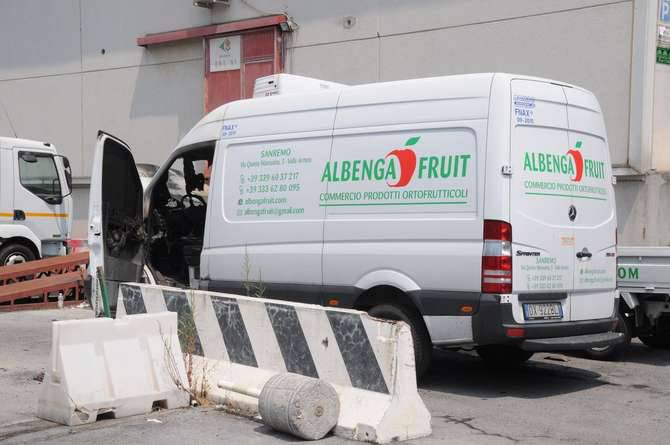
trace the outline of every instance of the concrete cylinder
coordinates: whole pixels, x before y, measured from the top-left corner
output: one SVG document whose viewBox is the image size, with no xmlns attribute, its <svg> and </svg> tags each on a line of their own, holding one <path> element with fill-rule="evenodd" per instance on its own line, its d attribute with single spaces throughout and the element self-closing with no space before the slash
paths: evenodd
<svg viewBox="0 0 670 445">
<path fill-rule="evenodd" d="M 264 422 L 276 430 L 292 434 L 303 439 L 312 440 L 317 440 L 322 438 L 335 427 L 338 421 L 340 407 L 339 398 L 332 385 L 321 380 L 294 374 L 279 374 L 274 376 L 264 385 L 259 398 L 259 412 Z"/>
</svg>

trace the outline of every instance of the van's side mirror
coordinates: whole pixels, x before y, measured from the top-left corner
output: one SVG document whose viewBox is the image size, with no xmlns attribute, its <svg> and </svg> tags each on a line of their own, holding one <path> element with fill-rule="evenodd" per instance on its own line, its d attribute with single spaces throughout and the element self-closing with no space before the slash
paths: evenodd
<svg viewBox="0 0 670 445">
<path fill-rule="evenodd" d="M 34 154 L 26 152 L 22 152 L 20 155 L 21 159 L 26 162 L 31 163 L 35 163 L 37 162 L 37 158 Z"/>
</svg>

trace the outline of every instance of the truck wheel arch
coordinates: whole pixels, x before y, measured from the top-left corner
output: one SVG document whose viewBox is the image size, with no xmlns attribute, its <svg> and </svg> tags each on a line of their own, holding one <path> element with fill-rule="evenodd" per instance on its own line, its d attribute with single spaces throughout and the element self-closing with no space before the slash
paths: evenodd
<svg viewBox="0 0 670 445">
<path fill-rule="evenodd" d="M 624 291 L 620 292 L 621 302 L 627 306 L 629 310 L 633 310 L 640 305 L 639 300 L 635 294 L 628 292 L 622 292 Z"/>
<path fill-rule="evenodd" d="M 34 233 L 31 229 L 24 225 L 16 224 L 0 224 L 0 245 L 5 245 L 11 242 L 23 245 L 31 249 L 38 259 L 42 257 L 41 252 L 41 241 Z"/>
<path fill-rule="evenodd" d="M 7 238 L 0 238 L 0 246 L 16 244 L 22 245 L 30 249 L 33 253 L 37 259 L 41 258 L 41 254 L 40 251 L 33 241 L 27 238 L 18 236 Z"/>
</svg>

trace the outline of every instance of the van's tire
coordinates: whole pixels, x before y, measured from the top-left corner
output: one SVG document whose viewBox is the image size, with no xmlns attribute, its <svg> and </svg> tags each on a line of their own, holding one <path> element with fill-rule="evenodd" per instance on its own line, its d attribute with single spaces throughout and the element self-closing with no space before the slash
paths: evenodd
<svg viewBox="0 0 670 445">
<path fill-rule="evenodd" d="M 533 356 L 533 352 L 525 351 L 516 346 L 510 345 L 487 345 L 477 347 L 476 350 L 479 356 L 489 365 L 499 367 L 514 367 L 523 364 Z"/>
<path fill-rule="evenodd" d="M 622 333 L 624 337 L 623 342 L 618 344 L 599 348 L 590 348 L 586 350 L 588 356 L 593 359 L 600 360 L 607 360 L 611 361 L 619 359 L 628 349 L 631 343 L 633 327 L 632 324 L 633 323 L 632 318 L 626 318 L 619 310 L 618 315 L 618 320 L 616 332 Z"/>
<path fill-rule="evenodd" d="M 0 247 L 0 266 L 22 263 L 35 260 L 36 257 L 33 251 L 28 247 L 22 244 L 18 244 L 13 243 Z"/>
<path fill-rule="evenodd" d="M 432 342 L 425 326 L 419 314 L 415 311 L 409 308 L 403 306 L 392 304 L 380 304 L 368 310 L 369 315 L 378 318 L 401 321 L 403 321 L 408 324 L 411 330 L 414 345 L 416 373 L 418 378 L 424 375 L 429 368 L 432 356 Z"/>
</svg>

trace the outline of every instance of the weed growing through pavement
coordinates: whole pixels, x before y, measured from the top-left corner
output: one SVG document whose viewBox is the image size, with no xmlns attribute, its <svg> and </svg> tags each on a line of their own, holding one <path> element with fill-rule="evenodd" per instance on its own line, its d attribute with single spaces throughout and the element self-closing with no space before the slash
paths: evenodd
<svg viewBox="0 0 670 445">
<path fill-rule="evenodd" d="M 186 381 L 183 380 L 179 365 L 172 349 L 171 336 L 165 336 L 161 331 L 161 336 L 164 346 L 165 359 L 168 375 L 177 388 L 188 393 L 191 403 L 203 406 L 208 405 L 208 395 L 210 387 L 208 376 L 213 370 L 214 365 L 203 357 L 198 356 L 198 335 L 195 320 L 197 310 L 195 291 L 190 291 L 189 302 L 192 316 L 181 316 L 178 323 L 178 337 L 181 345 Z"/>
<path fill-rule="evenodd" d="M 243 280 L 243 287 L 244 287 L 246 296 L 250 297 L 263 298 L 266 288 L 262 280 L 262 271 L 259 267 L 258 277 L 259 276 L 258 281 L 252 281 L 252 266 L 246 245 L 243 266 L 243 271 L 244 275 Z"/>
</svg>

